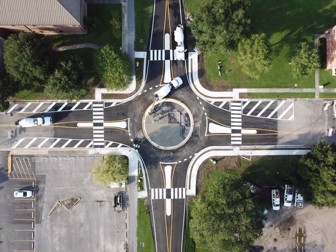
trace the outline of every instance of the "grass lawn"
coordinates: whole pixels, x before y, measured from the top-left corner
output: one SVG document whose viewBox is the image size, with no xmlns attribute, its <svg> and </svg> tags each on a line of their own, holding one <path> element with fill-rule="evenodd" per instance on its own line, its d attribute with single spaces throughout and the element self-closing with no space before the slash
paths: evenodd
<svg viewBox="0 0 336 252">
<path fill-rule="evenodd" d="M 122 35 L 121 4 L 100 4 L 94 5 L 88 4 L 88 16 L 86 20 L 87 26 L 87 34 L 81 35 L 63 35 L 49 36 L 52 46 L 59 46 L 75 44 L 80 43 L 92 43 L 96 44 L 100 46 L 107 44 L 111 44 L 116 48 L 120 48 L 122 43 Z"/>
<path fill-rule="evenodd" d="M 252 88 L 273 87 L 282 88 L 294 87 L 294 84 L 301 88 L 314 88 L 314 77 L 313 75 L 298 79 L 293 78 L 290 67 L 289 62 L 297 47 L 298 43 L 305 41 L 312 45 L 314 34 L 319 34 L 335 25 L 336 12 L 332 11 L 336 8 L 336 0 L 329 1 L 323 0 L 317 1 L 313 0 L 273 1 L 255 0 L 251 2 L 251 7 L 252 33 L 265 33 L 269 39 L 272 49 L 272 66 L 269 72 L 261 76 L 259 80 L 253 79 L 242 73 L 238 64 L 235 53 L 228 53 L 210 52 L 205 55 L 205 69 L 208 79 L 215 85 L 219 82 L 223 82 L 230 87 L 248 87 Z M 331 76 L 331 71 L 326 71 L 322 70 L 320 73 L 320 83 L 330 88 L 336 88 L 336 78 Z M 191 13 L 198 8 L 203 1 L 197 0 L 186 0 L 186 6 Z M 219 77 L 217 69 L 217 61 L 222 59 L 223 65 L 223 74 Z"/>
<path fill-rule="evenodd" d="M 120 48 L 122 41 L 121 7 L 121 4 L 107 4 L 91 5 L 88 5 L 88 17 L 86 21 L 87 25 L 87 34 L 81 35 L 66 35 L 46 36 L 47 43 L 50 47 L 51 54 L 52 57 L 51 68 L 57 66 L 57 63 L 68 59 L 72 56 L 76 56 L 83 61 L 84 67 L 85 80 L 89 83 L 92 89 L 95 85 L 97 75 L 94 64 L 94 57 L 96 50 L 88 48 L 58 52 L 51 50 L 51 48 L 59 46 L 70 45 L 81 43 L 93 43 L 101 46 L 106 44 L 110 44 L 116 48 Z M 44 99 L 52 99 L 52 97 L 47 97 L 42 90 L 22 90 L 15 95 L 12 99 L 23 99 L 27 100 Z M 88 99 L 93 98 L 91 92 L 86 98 Z"/>
<path fill-rule="evenodd" d="M 154 241 L 153 237 L 152 228 L 151 224 L 150 217 L 147 207 L 145 204 L 144 200 L 138 200 L 138 205 L 137 226 L 137 233 L 138 247 L 138 251 L 155 251 Z M 144 242 L 144 247 L 139 247 L 140 242 Z"/>
<path fill-rule="evenodd" d="M 153 0 L 143 0 L 141 1 L 135 1 L 135 17 L 136 21 L 135 25 L 136 25 L 135 46 L 135 50 L 142 51 L 146 50 L 148 40 L 149 40 L 150 31 L 150 27 L 152 18 L 153 10 Z"/>
</svg>

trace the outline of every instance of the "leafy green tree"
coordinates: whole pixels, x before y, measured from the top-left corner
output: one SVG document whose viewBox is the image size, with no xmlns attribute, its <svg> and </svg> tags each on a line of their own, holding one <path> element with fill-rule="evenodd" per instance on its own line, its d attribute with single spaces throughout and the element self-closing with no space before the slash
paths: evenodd
<svg viewBox="0 0 336 252">
<path fill-rule="evenodd" d="M 18 90 L 18 83 L 12 80 L 5 70 L 3 69 L 2 73 L 1 71 L 0 74 L 0 112 L 2 112 L 6 111 L 9 107 L 10 105 L 8 101 L 8 97 L 15 94 Z"/>
<path fill-rule="evenodd" d="M 290 64 L 292 69 L 292 73 L 295 78 L 303 77 L 312 73 L 317 69 L 320 68 L 320 60 L 319 55 L 317 49 L 313 48 L 306 43 L 307 42 L 301 42 L 296 53 L 292 58 Z"/>
<path fill-rule="evenodd" d="M 300 162 L 302 166 L 298 169 L 298 173 L 301 178 L 303 182 L 302 186 L 303 193 L 308 196 L 311 200 L 313 205 L 320 207 L 326 206 L 327 207 L 336 207 L 336 148 L 335 144 L 331 145 L 321 141 L 311 148 L 311 151 L 300 159 Z"/>
<path fill-rule="evenodd" d="M 225 49 L 235 49 L 239 41 L 247 35 L 249 29 L 250 21 L 248 17 L 248 12 L 250 5 L 249 0 L 210 0 L 204 2 L 203 6 L 196 11 L 193 16 L 193 20 L 191 23 L 191 29 L 196 41 L 197 46 L 203 51 L 209 51 L 214 48 Z"/>
<path fill-rule="evenodd" d="M 69 60 L 61 62 L 59 67 L 55 71 L 49 78 L 46 87 L 44 91 L 52 97 L 57 99 L 78 100 L 84 97 L 88 92 L 88 87 L 83 77 L 83 72 L 84 70 L 82 62 L 77 58 L 73 58 Z"/>
<path fill-rule="evenodd" d="M 212 251 L 243 251 L 249 247 L 255 239 L 261 235 L 263 225 L 261 221 L 263 217 L 261 212 L 252 200 L 249 186 L 244 185 L 237 172 L 233 170 L 222 173 L 216 173 L 216 176 L 212 176 L 204 187 L 195 201 L 194 205 L 191 209 L 191 219 L 189 224 L 192 237 L 198 246 L 209 249 Z"/>
<path fill-rule="evenodd" d="M 126 180 L 128 176 L 128 159 L 124 156 L 110 154 L 106 156 L 105 155 L 103 160 L 95 165 L 93 169 L 93 178 L 96 183 L 101 185 L 103 186 L 107 186 L 112 182 L 121 182 Z"/>
<path fill-rule="evenodd" d="M 6 70 L 11 77 L 16 81 L 20 82 L 23 87 L 28 88 L 35 86 L 39 86 L 43 85 L 48 75 L 46 46 L 43 37 L 39 35 L 32 33 L 20 33 L 11 35 L 4 41 L 4 58 L 5 66 Z"/>
<path fill-rule="evenodd" d="M 267 40 L 265 34 L 256 34 L 251 36 L 251 38 L 247 39 L 243 39 L 238 45 L 238 61 L 242 68 L 243 72 L 253 78 L 258 79 L 262 73 L 267 72 L 270 68 L 270 46 Z"/>
<path fill-rule="evenodd" d="M 103 84 L 109 89 L 116 90 L 124 89 L 131 81 L 131 65 L 129 57 L 125 54 L 119 51 L 114 50 L 111 45 L 105 45 L 104 47 L 100 48 L 96 55 L 96 61 L 97 71 Z"/>
</svg>

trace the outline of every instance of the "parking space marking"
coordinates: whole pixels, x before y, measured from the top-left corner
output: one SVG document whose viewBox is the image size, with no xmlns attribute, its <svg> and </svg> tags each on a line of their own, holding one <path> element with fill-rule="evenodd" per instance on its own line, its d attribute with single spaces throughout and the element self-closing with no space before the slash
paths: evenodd
<svg viewBox="0 0 336 252">
<path fill-rule="evenodd" d="M 72 140 L 73 139 L 69 139 L 61 148 L 65 148 Z"/>
<path fill-rule="evenodd" d="M 81 140 L 72 148 L 78 148 L 78 146 L 85 140 Z"/>
</svg>

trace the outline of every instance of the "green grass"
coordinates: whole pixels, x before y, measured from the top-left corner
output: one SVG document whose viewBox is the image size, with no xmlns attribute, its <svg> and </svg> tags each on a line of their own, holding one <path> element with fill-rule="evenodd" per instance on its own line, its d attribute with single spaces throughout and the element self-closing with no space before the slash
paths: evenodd
<svg viewBox="0 0 336 252">
<path fill-rule="evenodd" d="M 138 244 L 138 251 L 155 251 L 154 242 L 152 233 L 152 229 L 149 212 L 146 205 L 145 204 L 144 200 L 138 200 L 138 205 L 137 226 L 137 240 L 139 245 L 141 241 L 142 242 L 144 243 L 144 247 L 140 248 Z"/>
<path fill-rule="evenodd" d="M 249 93 L 246 95 L 250 98 L 262 98 L 260 99 L 266 98 L 264 99 L 271 98 L 281 99 L 290 98 L 313 98 L 315 97 L 315 93 Z"/>
<path fill-rule="evenodd" d="M 136 24 L 135 22 L 136 27 L 135 44 L 135 50 L 140 50 L 138 51 L 146 50 L 147 44 L 149 37 L 150 26 L 152 18 L 153 10 L 153 0 L 144 0 L 138 1 L 140 0 L 136 1 L 135 2 L 135 16 Z"/>
<path fill-rule="evenodd" d="M 243 161 L 241 164 L 240 170 L 242 174 L 243 179 L 251 182 L 261 187 L 266 186 L 284 185 L 287 182 L 291 181 L 292 183 L 295 182 L 295 173 L 299 158 L 294 156 L 288 156 L 284 157 L 280 156 L 275 156 L 271 157 L 263 157 L 253 162 Z"/>
<path fill-rule="evenodd" d="M 49 36 L 51 42 L 53 46 L 57 46 L 70 45 L 80 43 L 93 43 L 101 46 L 106 44 L 110 44 L 116 48 L 120 48 L 122 43 L 122 35 L 121 4 L 101 4 L 93 5 L 89 4 L 88 7 L 88 16 L 85 22 L 87 25 L 87 34 L 81 35 L 63 35 Z"/>
<path fill-rule="evenodd" d="M 30 90 L 24 89 L 26 90 L 22 90 L 17 93 L 16 93 L 14 97 L 10 97 L 10 99 L 17 100 L 33 100 L 46 99 L 50 99 L 50 97 L 46 96 L 43 91 L 44 90 L 38 89 L 28 89 Z"/>
<path fill-rule="evenodd" d="M 220 82 L 225 84 L 229 87 L 236 87 L 259 88 L 268 87 L 283 88 L 294 87 L 295 83 L 300 88 L 314 88 L 314 74 L 300 79 L 295 79 L 292 75 L 289 62 L 297 47 L 299 42 L 306 41 L 313 46 L 313 38 L 314 34 L 320 34 L 335 25 L 336 13 L 334 10 L 336 6 L 336 0 L 329 1 L 325 0 L 316 1 L 312 0 L 275 1 L 253 0 L 251 4 L 252 33 L 265 33 L 269 39 L 272 49 L 272 66 L 269 72 L 263 75 L 257 80 L 251 78 L 242 72 L 237 62 L 236 53 L 228 53 L 210 52 L 205 55 L 205 69 L 208 79 L 215 85 Z M 336 78 L 331 76 L 331 71 L 320 71 L 320 81 L 321 85 L 326 84 L 330 88 L 336 88 Z M 186 0 L 186 7 L 193 13 L 205 1 L 195 0 Z M 219 77 L 217 69 L 217 61 L 222 59 L 223 65 L 223 74 Z"/>
</svg>

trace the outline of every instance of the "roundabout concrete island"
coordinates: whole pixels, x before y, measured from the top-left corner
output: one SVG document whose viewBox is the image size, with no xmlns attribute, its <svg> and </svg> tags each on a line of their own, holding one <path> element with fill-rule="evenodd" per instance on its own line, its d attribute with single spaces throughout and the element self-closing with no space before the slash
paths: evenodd
<svg viewBox="0 0 336 252">
<path fill-rule="evenodd" d="M 191 112 L 187 106 L 181 102 L 177 100 L 173 99 L 164 99 L 157 101 L 146 109 L 145 113 L 142 120 L 142 127 L 144 135 L 149 142 L 154 146 L 160 149 L 165 150 L 170 150 L 177 149 L 187 143 L 192 134 L 193 130 L 194 121 Z"/>
</svg>

